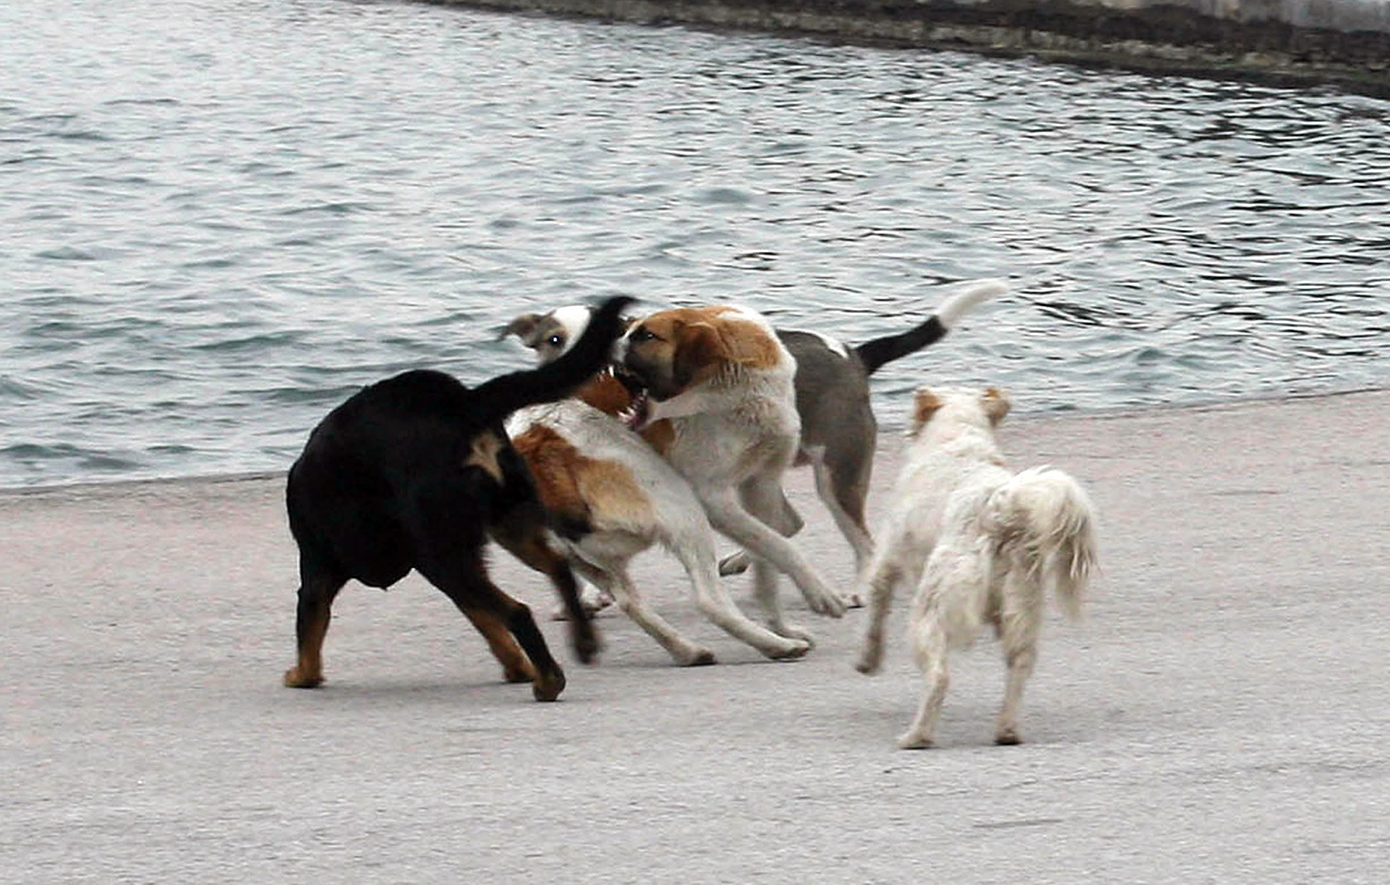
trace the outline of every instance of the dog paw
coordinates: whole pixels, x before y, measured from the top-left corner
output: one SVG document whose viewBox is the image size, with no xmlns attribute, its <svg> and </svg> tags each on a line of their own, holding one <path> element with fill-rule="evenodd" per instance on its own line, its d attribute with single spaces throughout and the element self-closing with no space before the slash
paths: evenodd
<svg viewBox="0 0 1390 885">
<path fill-rule="evenodd" d="M 763 651 L 767 657 L 774 660 L 796 660 L 806 655 L 813 647 L 811 642 L 806 639 L 789 639 L 787 643 L 774 649 Z"/>
<path fill-rule="evenodd" d="M 595 615 L 614 604 L 614 600 L 612 596 L 593 587 L 585 586 L 580 590 L 580 603 L 591 616 Z M 551 611 L 551 619 L 555 621 L 566 621 L 570 619 L 569 610 L 561 603 Z"/>
<path fill-rule="evenodd" d="M 707 666 L 717 664 L 717 660 L 713 652 L 708 649 L 697 647 L 689 654 L 684 656 L 676 662 L 681 666 L 688 667 Z"/>
<path fill-rule="evenodd" d="M 808 650 L 816 645 L 813 635 L 800 626 L 780 623 L 769 623 L 769 629 L 777 635 L 787 639 L 806 643 Z"/>
<path fill-rule="evenodd" d="M 807 598 L 808 605 L 814 612 L 828 617 L 839 618 L 843 616 L 846 610 L 846 602 L 836 594 L 823 594 Z"/>
<path fill-rule="evenodd" d="M 741 574 L 747 571 L 750 565 L 749 555 L 744 551 L 738 551 L 723 558 L 718 563 L 718 574 L 725 577 Z"/>
<path fill-rule="evenodd" d="M 995 744 L 1002 746 L 1014 746 L 1022 743 L 1021 738 L 1015 729 L 1005 729 L 996 733 L 995 738 Z"/>
<path fill-rule="evenodd" d="M 861 596 L 856 593 L 851 593 L 845 597 L 845 603 L 848 609 L 854 609 L 863 608 L 865 604 Z"/>
<path fill-rule="evenodd" d="M 321 674 L 307 675 L 301 672 L 300 668 L 296 666 L 291 668 L 283 674 L 283 685 L 291 688 L 310 689 L 320 686 L 324 680 Z"/>
<path fill-rule="evenodd" d="M 872 657 L 865 655 L 858 660 L 855 665 L 855 669 L 862 674 L 870 676 L 877 675 L 881 670 L 881 657 Z"/>
<path fill-rule="evenodd" d="M 546 702 L 555 701 L 564 689 L 567 682 L 562 671 L 557 669 L 553 672 L 539 676 L 532 684 L 534 697 L 536 701 Z"/>
<path fill-rule="evenodd" d="M 908 732 L 899 737 L 897 746 L 901 749 L 928 749 L 933 746 L 933 742 L 931 738 L 914 732 Z"/>
<path fill-rule="evenodd" d="M 571 643 L 575 654 L 580 662 L 587 665 L 595 663 L 602 644 L 590 621 L 585 621 L 577 624 L 571 624 Z"/>
</svg>

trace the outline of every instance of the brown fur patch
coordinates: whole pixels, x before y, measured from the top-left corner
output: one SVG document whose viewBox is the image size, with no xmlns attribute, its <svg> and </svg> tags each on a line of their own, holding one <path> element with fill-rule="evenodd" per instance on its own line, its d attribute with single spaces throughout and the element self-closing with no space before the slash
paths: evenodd
<svg viewBox="0 0 1390 885">
<path fill-rule="evenodd" d="M 513 445 L 527 464 L 536 483 L 538 495 L 546 510 L 574 524 L 587 525 L 589 521 L 589 511 L 580 493 L 573 469 L 573 461 L 582 457 L 572 445 L 552 429 L 536 423 L 513 439 Z"/>
<path fill-rule="evenodd" d="M 920 430 L 930 419 L 934 413 L 942 407 L 944 403 L 936 393 L 926 388 L 916 390 L 914 398 L 913 429 L 914 433 Z"/>
<path fill-rule="evenodd" d="M 653 340 L 634 345 L 648 361 L 663 363 L 669 367 L 671 377 L 681 389 L 705 380 L 726 365 L 732 364 L 751 369 L 767 369 L 779 365 L 785 358 L 779 342 L 765 327 L 747 318 L 737 309 L 726 306 L 695 308 L 680 308 L 656 313 L 641 320 L 637 325 L 654 335 Z"/>
<path fill-rule="evenodd" d="M 535 479 L 539 496 L 546 509 L 568 522 L 592 526 L 600 524 L 606 527 L 617 525 L 649 524 L 653 517 L 645 494 L 625 466 L 616 462 L 589 458 L 551 428 L 543 425 L 534 425 L 513 440 L 513 444 L 526 462 Z"/>
<path fill-rule="evenodd" d="M 640 434 L 652 448 L 664 457 L 674 441 L 674 430 L 670 421 L 662 419 L 652 423 L 641 430 Z"/>
<path fill-rule="evenodd" d="M 610 415 L 618 415 L 631 405 L 632 397 L 626 387 L 612 374 L 606 372 L 597 375 L 583 386 L 574 396 L 592 407 Z"/>
<path fill-rule="evenodd" d="M 984 410 L 992 425 L 997 426 L 1002 419 L 1007 415 L 1011 407 L 1011 403 L 1008 397 L 1001 389 L 994 387 L 987 387 L 982 394 L 982 399 Z"/>
<path fill-rule="evenodd" d="M 497 456 L 503 445 L 494 432 L 489 432 L 480 433 L 472 442 L 469 456 L 464 460 L 465 465 L 479 467 L 493 477 L 499 484 L 504 482 L 503 475 Z"/>
</svg>

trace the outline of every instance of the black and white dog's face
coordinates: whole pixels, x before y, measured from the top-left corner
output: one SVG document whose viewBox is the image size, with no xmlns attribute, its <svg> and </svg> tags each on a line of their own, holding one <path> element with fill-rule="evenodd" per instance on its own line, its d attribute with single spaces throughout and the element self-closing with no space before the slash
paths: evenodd
<svg viewBox="0 0 1390 885">
<path fill-rule="evenodd" d="M 530 313 L 519 316 L 510 322 L 499 337 L 505 337 L 510 334 L 516 334 L 525 345 L 535 351 L 538 365 L 543 365 L 553 361 L 563 354 L 583 333 L 589 322 L 592 312 L 588 306 L 575 305 L 558 308 L 545 314 Z"/>
</svg>

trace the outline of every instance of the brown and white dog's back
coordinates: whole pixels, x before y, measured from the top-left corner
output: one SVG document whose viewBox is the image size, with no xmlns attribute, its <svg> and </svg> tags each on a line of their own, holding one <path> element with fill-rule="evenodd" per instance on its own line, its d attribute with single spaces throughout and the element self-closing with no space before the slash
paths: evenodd
<svg viewBox="0 0 1390 885">
<path fill-rule="evenodd" d="M 994 734 L 997 744 L 1019 743 L 1017 717 L 1024 685 L 1034 665 L 1045 595 L 1049 586 L 1066 615 L 1078 617 L 1086 584 L 1095 562 L 1094 509 L 1083 488 L 1068 474 L 1045 465 L 1014 473 L 1006 468 L 992 430 L 1008 411 L 1009 402 L 999 390 L 925 389 L 917 391 L 912 439 L 879 547 L 862 580 L 869 593 L 870 617 L 858 670 L 875 673 L 881 665 L 884 623 L 895 584 L 906 582 L 917 588 L 907 631 L 926 686 L 919 714 L 899 742 L 904 749 L 930 746 L 948 682 L 946 664 L 949 651 L 968 646 L 986 624 L 992 625 L 1004 646 L 1008 663 L 1008 683 Z"/>
</svg>

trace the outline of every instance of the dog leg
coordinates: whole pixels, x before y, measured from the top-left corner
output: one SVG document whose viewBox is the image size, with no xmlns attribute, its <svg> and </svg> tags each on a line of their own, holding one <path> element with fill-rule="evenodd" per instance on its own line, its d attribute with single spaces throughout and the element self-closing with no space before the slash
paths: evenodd
<svg viewBox="0 0 1390 885">
<path fill-rule="evenodd" d="M 708 619 L 731 635 L 756 649 L 770 659 L 794 659 L 803 656 L 811 647 L 811 641 L 803 637 L 789 637 L 759 626 L 740 612 L 728 592 L 722 585 L 712 564 L 713 551 L 712 544 L 690 543 L 673 545 L 673 550 L 684 566 L 691 580 L 697 606 Z"/>
<path fill-rule="evenodd" d="M 493 611 L 475 606 L 460 607 L 462 612 L 485 638 L 494 657 L 502 664 L 505 682 L 522 683 L 533 682 L 537 675 L 535 669 L 527 658 L 501 618 Z"/>
<path fill-rule="evenodd" d="M 494 539 L 526 565 L 548 577 L 555 588 L 568 614 L 571 644 L 581 663 L 589 664 L 595 660 L 600 644 L 589 612 L 581 602 L 577 583 L 568 560 L 551 547 L 545 536 L 541 520 L 519 506 L 503 521 L 494 526 L 491 532 Z"/>
<path fill-rule="evenodd" d="M 804 520 L 782 493 L 781 500 L 782 520 L 772 523 L 784 537 L 794 537 L 804 526 Z M 740 550 L 724 557 L 719 563 L 719 576 L 731 576 L 746 572 L 752 561 L 746 550 Z M 783 491 L 779 488 L 779 493 Z"/>
<path fill-rule="evenodd" d="M 588 579 L 577 582 L 580 604 L 591 617 L 612 605 L 614 601 L 612 593 L 595 585 Z M 563 602 L 554 607 L 551 612 L 551 620 L 558 621 L 566 621 L 570 619 L 569 610 Z"/>
<path fill-rule="evenodd" d="M 302 581 L 299 591 L 296 616 L 297 664 L 284 673 L 283 685 L 293 688 L 313 688 L 322 684 L 322 648 L 330 622 L 332 602 L 346 581 L 316 570 L 311 566 L 301 565 Z"/>
<path fill-rule="evenodd" d="M 917 646 L 916 657 L 923 674 L 925 686 L 918 713 L 909 727 L 898 739 L 898 746 L 903 749 L 924 749 L 933 746 L 934 731 L 939 719 L 942 705 L 949 683 L 946 639 L 939 629 L 934 626 L 923 628 L 921 634 L 915 637 Z"/>
<path fill-rule="evenodd" d="M 869 602 L 869 612 L 860 656 L 855 669 L 869 676 L 878 673 L 881 668 L 884 648 L 884 628 L 891 606 L 894 589 L 901 576 L 901 571 L 887 556 L 874 558 L 869 571 L 861 581 L 861 587 L 867 587 Z"/>
<path fill-rule="evenodd" d="M 1027 587 L 1027 581 L 1013 581 L 1011 575 L 1006 584 L 1006 592 L 1022 592 L 1017 605 L 1008 605 L 999 620 L 999 636 L 1004 649 L 1008 671 L 1004 699 L 998 715 L 995 732 L 995 743 L 1001 745 L 1015 745 L 1021 742 L 1018 727 L 1018 717 L 1025 685 L 1035 666 L 1037 642 L 1041 621 L 1041 588 Z"/>
<path fill-rule="evenodd" d="M 852 548 L 855 559 L 856 574 L 862 572 L 873 554 L 873 540 L 864 522 L 864 506 L 867 487 L 867 476 L 861 481 L 860 473 L 867 474 L 869 470 L 862 465 L 865 458 L 872 464 L 872 448 L 869 454 L 861 457 L 860 466 L 856 471 L 854 465 L 831 464 L 821 455 L 812 459 L 813 474 L 818 495 L 829 511 L 836 525 Z M 865 604 L 855 592 L 846 599 L 850 608 L 857 608 Z"/>
<path fill-rule="evenodd" d="M 434 508 L 422 507 L 417 510 L 422 521 L 432 519 L 439 529 L 435 531 L 414 530 L 411 535 L 417 551 L 416 569 L 424 578 L 450 598 L 462 612 L 477 610 L 504 624 L 534 667 L 536 677 L 532 684 L 533 696 L 539 701 L 554 701 L 563 690 L 566 681 L 563 672 L 552 656 L 527 606 L 506 594 L 491 581 L 486 572 L 482 545 L 457 545 L 453 540 L 463 533 L 447 531 L 461 508 Z M 566 562 L 564 571 L 573 590 L 573 576 Z"/>
<path fill-rule="evenodd" d="M 613 594 L 621 610 L 669 653 L 678 666 L 698 666 L 716 664 L 716 659 L 712 651 L 685 638 L 668 622 L 648 606 L 626 571 L 626 563 L 610 562 L 604 567 L 583 563 L 578 566 L 584 574 L 605 592 Z"/>
<path fill-rule="evenodd" d="M 777 520 L 779 515 L 778 500 L 780 485 L 774 477 L 771 481 L 754 477 L 740 487 L 740 494 L 754 512 L 748 512 L 732 494 L 716 493 L 703 501 L 713 526 L 743 546 L 756 556 L 769 562 L 795 582 L 810 608 L 817 613 L 837 618 L 843 616 L 845 609 L 844 599 L 822 581 L 796 547 L 765 523 Z"/>
</svg>

